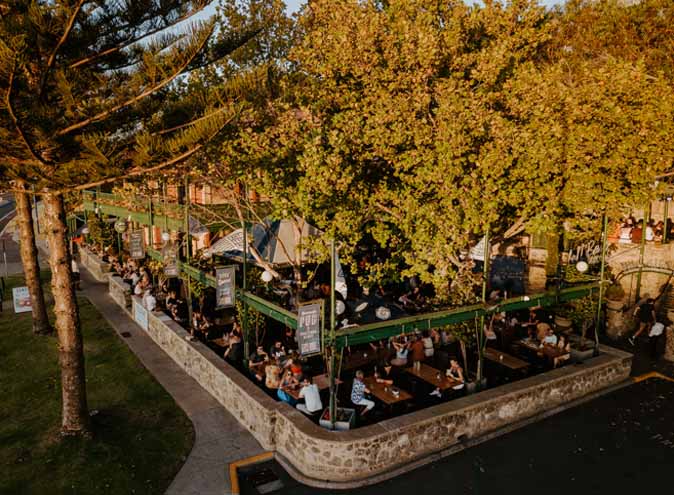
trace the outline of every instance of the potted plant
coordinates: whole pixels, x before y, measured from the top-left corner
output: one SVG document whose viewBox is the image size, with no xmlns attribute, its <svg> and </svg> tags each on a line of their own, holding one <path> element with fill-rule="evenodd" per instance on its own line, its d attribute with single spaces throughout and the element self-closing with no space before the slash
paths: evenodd
<svg viewBox="0 0 674 495">
<path fill-rule="evenodd" d="M 571 345 L 571 359 L 575 362 L 580 362 L 593 356 L 594 350 L 594 344 L 586 339 L 587 332 L 594 322 L 596 317 L 597 303 L 597 299 L 591 296 L 588 296 L 575 300 L 569 304 L 570 310 L 569 317 L 575 326 L 580 329 L 580 339 Z"/>
<path fill-rule="evenodd" d="M 622 286 L 617 282 L 613 282 L 607 289 L 605 293 L 607 304 L 607 308 L 611 310 L 618 311 L 622 309 L 623 305 L 623 301 L 625 296 L 625 292 Z"/>
<path fill-rule="evenodd" d="M 572 317 L 574 312 L 574 308 L 569 304 L 565 304 L 563 305 L 557 306 L 553 309 L 555 316 L 554 321 L 556 329 L 561 332 L 565 333 L 569 331 L 572 327 L 573 323 Z"/>
<path fill-rule="evenodd" d="M 338 407 L 336 409 L 336 416 L 334 426 L 334 430 L 339 431 L 345 431 L 351 429 L 355 423 L 355 409 Z M 318 423 L 323 427 L 329 429 L 333 429 L 331 426 L 329 408 L 326 408 L 320 418 Z"/>
</svg>

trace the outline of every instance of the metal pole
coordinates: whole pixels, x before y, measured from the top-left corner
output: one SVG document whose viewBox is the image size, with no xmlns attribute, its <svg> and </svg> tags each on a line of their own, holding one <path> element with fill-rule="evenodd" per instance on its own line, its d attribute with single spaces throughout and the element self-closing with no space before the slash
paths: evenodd
<svg viewBox="0 0 674 495">
<path fill-rule="evenodd" d="M 487 298 L 487 288 L 489 275 L 490 247 L 490 243 L 489 228 L 487 228 L 484 237 L 485 241 L 484 250 L 483 275 L 482 280 L 482 300 L 483 304 L 486 304 Z M 477 333 L 478 343 L 478 354 L 477 377 L 478 383 L 481 382 L 483 373 L 484 348 L 483 344 L 484 338 L 484 330 L 485 318 L 483 313 L 480 318 L 480 327 Z"/>
<path fill-rule="evenodd" d="M 153 213 L 152 196 L 150 196 L 149 201 L 148 207 L 149 207 L 148 213 L 149 215 L 149 228 L 148 232 L 149 232 L 148 236 L 149 244 L 152 249 L 154 249 L 153 229 L 154 225 L 153 218 Z"/>
<path fill-rule="evenodd" d="M 668 216 L 669 204 L 672 198 L 668 196 L 665 201 L 664 209 L 663 230 L 662 244 L 667 244 L 668 242 L 668 228 L 669 230 L 668 221 Z"/>
<path fill-rule="evenodd" d="M 649 202 L 645 210 L 645 214 L 642 225 L 642 230 L 640 246 L 639 269 L 637 276 L 635 298 L 635 304 L 639 301 L 640 297 L 641 281 L 645 248 L 646 235 L 646 231 L 647 225 L 650 219 L 651 202 Z"/>
<path fill-rule="evenodd" d="M 243 281 L 242 283 L 244 294 L 247 290 L 247 280 L 248 246 L 247 233 L 246 216 L 242 216 L 243 246 Z M 249 350 L 248 319 L 248 308 L 247 301 L 244 297 L 243 302 L 243 307 L 242 330 L 244 342 L 244 358 L 248 364 Z M 245 195 L 245 188 L 244 193 Z"/>
<path fill-rule="evenodd" d="M 605 264 L 607 247 L 608 227 L 608 216 L 605 212 L 603 216 L 602 239 L 602 247 L 601 258 L 600 277 L 599 290 L 597 306 L 597 312 L 595 324 L 595 354 L 598 354 L 599 344 L 599 330 L 601 318 L 601 310 L 604 291 L 604 284 Z"/>
<path fill-rule="evenodd" d="M 185 224 L 185 254 L 186 262 L 189 266 L 190 261 L 191 241 L 189 223 L 189 205 L 190 201 L 189 190 L 189 181 L 187 173 L 184 178 L 185 192 L 185 206 L 184 204 L 185 214 L 184 222 Z M 192 305 L 191 282 L 191 276 L 189 272 L 186 273 L 188 274 L 187 281 L 187 293 L 188 315 L 188 328 L 191 329 L 192 321 Z"/>
<path fill-rule="evenodd" d="M 335 333 L 335 305 L 336 265 L 335 260 L 336 256 L 334 239 L 330 240 L 331 264 L 331 281 L 330 304 L 330 361 L 329 368 L 330 380 L 329 385 L 330 391 L 329 412 L 331 427 L 333 430 L 336 420 L 336 386 L 335 363 L 336 344 Z"/>
<path fill-rule="evenodd" d="M 168 232 L 168 215 L 167 202 L 166 183 L 166 179 L 163 179 L 162 183 L 162 187 L 164 214 L 164 230 L 167 234 Z"/>
</svg>

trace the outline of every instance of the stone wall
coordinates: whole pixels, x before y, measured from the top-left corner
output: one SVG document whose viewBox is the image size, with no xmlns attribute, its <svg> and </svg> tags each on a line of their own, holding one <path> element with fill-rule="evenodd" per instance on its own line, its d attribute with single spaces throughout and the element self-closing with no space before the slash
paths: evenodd
<svg viewBox="0 0 674 495">
<path fill-rule="evenodd" d="M 245 427 L 250 431 L 265 449 L 273 450 L 276 413 L 280 405 L 201 342 L 187 340 L 188 332 L 162 312 L 152 312 L 148 318 L 148 335 L 180 366 L 229 411 Z"/>
<path fill-rule="evenodd" d="M 368 478 L 383 476 L 395 469 L 456 445 L 459 437 L 473 438 L 554 408 L 627 379 L 631 369 L 631 355 L 603 346 L 602 354 L 579 365 L 569 366 L 490 390 L 348 432 L 331 432 L 317 426 L 298 411 L 274 400 L 200 342 L 187 340 L 188 333 L 162 312 L 149 315 L 148 333 L 185 371 L 193 377 L 250 431 L 265 449 L 275 451 L 304 482 L 317 485 L 347 486 L 366 483 Z"/>
<path fill-rule="evenodd" d="M 459 444 L 459 437 L 470 439 L 557 407 L 627 379 L 631 368 L 631 355 L 603 347 L 604 354 L 581 365 L 564 367 L 557 370 L 382 422 L 372 426 L 343 433 L 335 433 L 320 429 L 312 423 L 302 421 L 301 412 L 280 409 L 276 424 L 276 450 L 301 474 L 304 481 L 327 480 L 352 484 L 354 480 L 365 480 Z"/>
<path fill-rule="evenodd" d="M 674 327 L 667 327 L 665 333 L 665 347 L 664 358 L 670 362 L 674 362 Z"/>
<path fill-rule="evenodd" d="M 80 261 L 95 279 L 101 282 L 108 282 L 108 278 L 110 274 L 110 264 L 102 261 L 100 257 L 95 254 L 85 247 L 80 247 L 79 251 L 80 257 Z"/>
<path fill-rule="evenodd" d="M 124 308 L 127 308 L 131 306 L 131 286 L 123 281 L 121 277 L 117 275 L 111 275 L 109 278 L 109 291 L 110 295 L 117 304 Z"/>
</svg>

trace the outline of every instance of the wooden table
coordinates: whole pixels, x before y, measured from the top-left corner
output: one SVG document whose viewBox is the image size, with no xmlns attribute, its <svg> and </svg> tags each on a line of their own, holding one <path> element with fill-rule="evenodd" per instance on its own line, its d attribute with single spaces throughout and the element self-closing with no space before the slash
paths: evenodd
<svg viewBox="0 0 674 495">
<path fill-rule="evenodd" d="M 485 348 L 484 353 L 484 357 L 489 360 L 497 363 L 513 370 L 520 370 L 525 369 L 529 367 L 530 363 L 518 358 L 492 348 Z"/>
<path fill-rule="evenodd" d="M 328 375 L 324 373 L 313 377 L 313 383 L 318 386 L 319 391 L 324 390 L 329 388 L 329 379 Z M 290 390 L 286 390 L 287 393 L 296 400 L 301 400 L 299 393 L 302 387 L 301 383 L 297 388 Z M 337 378 L 336 380 L 336 384 L 344 383 Z"/>
<path fill-rule="evenodd" d="M 228 347 L 229 343 L 228 339 L 222 338 L 216 338 L 218 339 L 213 339 L 208 342 L 210 342 L 219 347 L 223 348 Z"/>
<path fill-rule="evenodd" d="M 366 386 L 377 399 L 389 406 L 393 406 L 394 404 L 412 399 L 413 395 L 406 391 L 397 387 L 377 382 L 374 377 L 366 377 L 363 381 Z M 398 389 L 399 393 L 397 396 L 392 393 L 392 388 Z"/>
<path fill-rule="evenodd" d="M 524 339 L 514 342 L 540 355 L 542 354 L 546 357 L 551 360 L 564 355 L 567 354 L 564 350 L 551 345 L 545 345 L 541 347 L 538 342 Z"/>
<path fill-rule="evenodd" d="M 377 351 L 373 351 L 371 348 L 366 350 L 358 350 L 354 351 L 350 354 L 344 354 L 344 359 L 342 365 L 342 370 L 352 370 L 362 368 L 368 366 L 368 365 L 384 359 L 387 357 L 388 353 L 387 349 Z"/>
<path fill-rule="evenodd" d="M 417 377 L 426 382 L 436 387 L 442 391 L 452 388 L 461 384 L 461 382 L 448 377 L 443 373 L 436 369 L 421 362 L 420 368 L 416 369 L 413 367 L 406 368 L 405 371 L 410 374 Z M 438 380 L 438 374 L 440 374 L 440 378 Z"/>
</svg>

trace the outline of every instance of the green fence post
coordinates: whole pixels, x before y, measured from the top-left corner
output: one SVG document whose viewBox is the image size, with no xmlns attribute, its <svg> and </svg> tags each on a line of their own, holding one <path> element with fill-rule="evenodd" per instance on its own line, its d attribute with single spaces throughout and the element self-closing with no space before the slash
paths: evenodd
<svg viewBox="0 0 674 495">
<path fill-rule="evenodd" d="M 607 247 L 608 227 L 608 216 L 605 212 L 603 215 L 602 240 L 602 248 L 601 257 L 600 276 L 599 289 L 597 307 L 597 312 L 595 326 L 595 354 L 598 354 L 599 344 L 599 331 L 601 316 L 601 310 L 604 291 L 604 284 L 605 264 Z"/>
<path fill-rule="evenodd" d="M 637 276 L 635 295 L 635 303 L 639 301 L 640 297 L 641 283 L 644 255 L 645 250 L 646 234 L 646 229 L 650 219 L 651 203 L 649 202 L 645 210 L 645 213 L 642 225 L 642 230 L 640 248 L 639 266 L 639 270 Z"/>
</svg>

